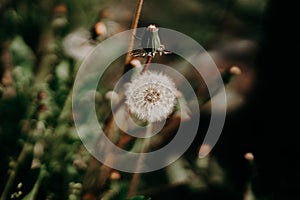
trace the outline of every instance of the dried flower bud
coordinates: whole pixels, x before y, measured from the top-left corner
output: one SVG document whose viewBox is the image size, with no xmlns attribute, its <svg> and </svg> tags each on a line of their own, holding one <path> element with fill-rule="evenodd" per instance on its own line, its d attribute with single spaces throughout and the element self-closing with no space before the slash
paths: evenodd
<svg viewBox="0 0 300 200">
<path fill-rule="evenodd" d="M 98 22 L 94 25 L 94 29 L 95 33 L 97 36 L 106 34 L 107 33 L 107 29 L 105 24 L 102 22 Z"/>
<path fill-rule="evenodd" d="M 112 171 L 110 175 L 110 179 L 113 180 L 119 180 L 121 177 L 120 173 L 117 171 Z"/>
<path fill-rule="evenodd" d="M 155 122 L 163 120 L 167 118 L 169 114 L 171 114 L 174 108 L 174 104 L 176 99 L 177 90 L 172 80 L 167 76 L 160 73 L 147 71 L 148 72 L 136 77 L 128 84 L 128 88 L 125 92 L 126 98 L 126 102 L 129 108 L 129 111 L 136 116 L 139 120 L 151 122 Z"/>
<path fill-rule="evenodd" d="M 112 91 L 108 91 L 105 95 L 105 99 L 112 101 L 116 103 L 120 100 L 119 97 L 119 96 L 116 92 Z"/>
<path fill-rule="evenodd" d="M 142 68 L 142 64 L 141 63 L 138 59 L 132 59 L 130 62 L 131 65 L 136 68 Z"/>
<path fill-rule="evenodd" d="M 83 159 L 79 158 L 78 158 L 74 160 L 73 163 L 73 164 L 77 170 L 84 170 L 88 168 L 86 167 L 88 167 L 86 163 Z"/>
<path fill-rule="evenodd" d="M 249 161 L 253 161 L 254 160 L 254 156 L 253 153 L 249 152 L 245 154 L 244 157 L 245 159 Z"/>
<path fill-rule="evenodd" d="M 232 66 L 229 70 L 229 72 L 233 75 L 238 75 L 242 74 L 242 73 L 241 69 L 237 66 Z"/>
<path fill-rule="evenodd" d="M 143 57 L 147 56 L 151 57 L 155 57 L 156 54 L 162 55 L 165 54 L 169 54 L 172 52 L 165 50 L 165 47 L 161 42 L 158 32 L 159 28 L 152 24 L 148 26 L 143 36 L 142 35 L 141 45 L 143 49 L 139 49 L 132 52 L 132 55 L 135 57 Z"/>
<path fill-rule="evenodd" d="M 199 157 L 203 157 L 204 155 L 208 155 L 211 150 L 211 146 L 208 144 L 203 144 L 200 146 L 199 153 Z"/>
<path fill-rule="evenodd" d="M 60 4 L 54 7 L 54 13 L 57 14 L 66 14 L 68 11 L 68 9 L 66 5 L 64 4 Z"/>
</svg>

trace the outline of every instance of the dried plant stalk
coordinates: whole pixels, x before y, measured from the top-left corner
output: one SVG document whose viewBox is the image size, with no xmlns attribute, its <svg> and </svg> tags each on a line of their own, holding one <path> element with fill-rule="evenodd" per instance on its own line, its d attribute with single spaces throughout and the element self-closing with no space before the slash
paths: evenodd
<svg viewBox="0 0 300 200">
<path fill-rule="evenodd" d="M 136 28 L 138 27 L 138 24 L 142 8 L 143 4 L 143 0 L 139 0 L 138 3 L 134 18 L 133 23 L 131 27 L 131 29 L 133 29 L 132 35 L 130 41 L 127 56 L 126 54 L 125 64 L 129 64 L 130 60 L 131 60 L 131 56 L 130 53 L 133 49 L 136 32 Z"/>
</svg>

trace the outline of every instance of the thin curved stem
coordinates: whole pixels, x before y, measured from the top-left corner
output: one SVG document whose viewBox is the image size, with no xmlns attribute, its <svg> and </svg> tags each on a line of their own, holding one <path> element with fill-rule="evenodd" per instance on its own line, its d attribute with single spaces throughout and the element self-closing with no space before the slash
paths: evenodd
<svg viewBox="0 0 300 200">
<path fill-rule="evenodd" d="M 138 189 L 138 185 L 140 178 L 140 173 L 138 172 L 143 164 L 144 160 L 145 157 L 143 153 L 145 153 L 146 150 L 149 145 L 150 140 L 152 140 L 147 136 L 151 135 L 152 131 L 152 125 L 153 124 L 149 123 L 146 130 L 146 137 L 144 140 L 142 144 L 140 155 L 137 162 L 136 172 L 138 173 L 134 173 L 130 184 L 127 196 L 129 198 L 135 195 L 136 193 L 137 187 Z"/>
<path fill-rule="evenodd" d="M 136 33 L 136 29 L 137 29 L 140 16 L 143 4 L 143 0 L 139 0 L 138 3 L 134 18 L 131 28 L 132 29 L 133 29 L 132 35 L 130 41 L 129 45 L 128 52 L 125 59 L 125 64 L 129 64 L 129 63 L 131 59 L 130 51 L 131 52 L 133 50 L 135 37 Z"/>
<path fill-rule="evenodd" d="M 143 69 L 141 73 L 142 74 L 147 71 L 149 67 L 152 60 L 152 56 L 148 56 L 146 62 L 146 64 L 145 64 Z"/>
</svg>

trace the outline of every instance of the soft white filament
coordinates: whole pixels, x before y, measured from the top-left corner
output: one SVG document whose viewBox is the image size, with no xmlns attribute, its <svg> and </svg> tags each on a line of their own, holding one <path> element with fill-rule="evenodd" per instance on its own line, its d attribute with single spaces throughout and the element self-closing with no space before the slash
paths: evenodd
<svg viewBox="0 0 300 200">
<path fill-rule="evenodd" d="M 133 114 L 140 120 L 151 122 L 161 121 L 167 118 L 173 111 L 176 98 L 177 91 L 173 82 L 169 77 L 161 73 L 147 71 L 147 72 L 134 78 L 128 85 L 127 89 L 125 92 L 126 98 L 126 102 L 129 108 L 129 111 Z"/>
</svg>

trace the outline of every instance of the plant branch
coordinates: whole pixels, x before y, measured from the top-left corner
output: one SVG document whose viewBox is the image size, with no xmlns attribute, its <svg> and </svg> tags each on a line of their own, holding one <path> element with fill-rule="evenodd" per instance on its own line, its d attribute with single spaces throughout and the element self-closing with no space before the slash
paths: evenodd
<svg viewBox="0 0 300 200">
<path fill-rule="evenodd" d="M 130 184 L 127 196 L 129 198 L 135 195 L 136 193 L 136 192 L 140 178 L 140 173 L 137 171 L 140 171 L 140 169 L 143 163 L 144 159 L 145 158 L 143 153 L 147 152 L 146 151 L 146 147 L 149 146 L 150 138 L 145 138 L 142 144 L 141 151 L 140 153 L 142 153 L 139 157 L 137 162 L 137 166 L 136 169 L 137 173 L 134 173 Z M 152 125 L 153 124 L 149 123 L 146 130 L 146 136 L 147 136 L 151 135 L 152 129 Z"/>
<path fill-rule="evenodd" d="M 152 56 L 147 56 L 146 64 L 145 64 L 143 69 L 141 73 L 142 74 L 147 71 L 149 67 L 152 60 Z"/>
<path fill-rule="evenodd" d="M 129 63 L 131 59 L 130 51 L 131 52 L 133 50 L 135 37 L 136 33 L 136 29 L 137 29 L 140 16 L 143 4 L 143 0 L 139 0 L 138 3 L 134 18 L 133 23 L 131 27 L 132 31 L 133 30 L 129 45 L 128 51 L 125 59 L 125 64 L 129 64 Z"/>
</svg>

